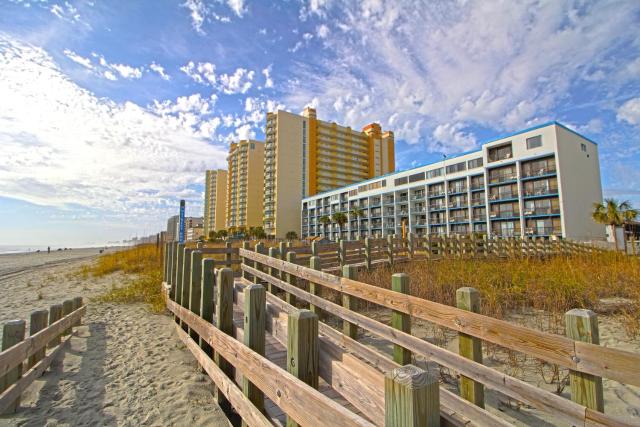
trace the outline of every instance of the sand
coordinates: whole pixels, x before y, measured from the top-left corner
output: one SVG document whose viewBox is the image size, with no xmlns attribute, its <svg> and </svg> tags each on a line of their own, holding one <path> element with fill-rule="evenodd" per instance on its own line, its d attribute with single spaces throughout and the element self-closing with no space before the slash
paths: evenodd
<svg viewBox="0 0 640 427">
<path fill-rule="evenodd" d="M 0 323 L 17 318 L 28 319 L 30 312 L 78 295 L 85 297 L 88 302 L 87 316 L 64 352 L 52 365 L 50 369 L 23 394 L 21 405 L 15 415 L 0 417 L 0 425 L 56 426 L 61 425 L 197 425 L 230 425 L 213 399 L 211 379 L 202 374 L 195 361 L 174 333 L 172 320 L 169 316 L 150 313 L 142 304 L 120 305 L 93 302 L 88 300 L 123 282 L 124 277 L 118 273 L 99 279 L 85 279 L 72 273 L 85 263 L 92 262 L 98 252 L 95 248 L 78 250 L 36 254 L 0 255 L 0 288 L 3 296 L 0 308 Z"/>
</svg>

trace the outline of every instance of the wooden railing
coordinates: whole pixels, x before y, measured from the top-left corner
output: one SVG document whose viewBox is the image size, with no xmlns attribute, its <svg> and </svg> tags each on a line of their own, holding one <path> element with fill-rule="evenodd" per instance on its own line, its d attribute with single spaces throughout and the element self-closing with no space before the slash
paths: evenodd
<svg viewBox="0 0 640 427">
<path fill-rule="evenodd" d="M 360 423 L 371 422 L 375 425 L 394 424 L 392 411 L 384 404 L 393 392 L 393 384 L 386 387 L 384 382 L 398 374 L 424 378 L 425 372 L 413 367 L 397 371 L 415 356 L 421 356 L 460 374 L 460 396 L 440 387 L 439 393 L 429 392 L 429 378 L 421 382 L 420 393 L 428 393 L 430 405 L 437 399 L 440 421 L 456 425 L 500 425 L 506 422 L 484 410 L 484 386 L 543 411 L 572 425 L 631 425 L 620 415 L 605 413 L 601 377 L 607 378 L 636 386 L 640 386 L 640 355 L 597 345 L 597 318 L 589 310 L 572 310 L 566 314 L 567 336 L 549 334 L 478 314 L 479 298 L 477 291 L 467 288 L 458 289 L 458 307 L 452 307 L 407 295 L 409 278 L 402 274 L 394 275 L 391 291 L 357 281 L 357 268 L 345 262 L 356 260 L 363 248 L 355 242 L 313 246 L 309 248 L 289 248 L 284 244 L 267 249 L 261 242 L 250 249 L 247 241 L 237 253 L 242 260 L 242 278 L 236 278 L 235 295 L 227 295 L 233 286 L 221 283 L 219 278 L 225 275 L 230 283 L 234 279 L 230 269 L 216 270 L 217 298 L 212 307 L 214 267 L 211 259 L 198 262 L 200 254 L 191 251 L 191 271 L 181 271 L 179 279 L 167 284 L 168 306 L 182 325 L 180 337 L 192 340 L 189 347 L 235 409 L 245 407 L 245 415 L 265 414 L 263 408 L 251 398 L 258 391 L 244 386 L 244 398 L 240 398 L 228 366 L 210 361 L 210 354 L 218 354 L 218 345 L 231 348 L 215 362 L 227 361 L 241 371 L 250 370 L 248 381 L 271 400 L 280 398 L 269 381 L 259 377 L 263 366 L 268 367 L 263 373 L 281 378 L 291 387 L 299 386 L 262 359 L 253 358 L 250 365 L 236 360 L 242 347 L 219 338 L 220 331 L 243 342 L 262 357 L 259 337 L 263 331 L 245 323 L 262 316 L 262 302 L 257 303 L 258 313 L 248 314 L 256 305 L 247 302 L 247 291 L 256 292 L 250 285 L 266 288 L 265 306 L 266 330 L 284 345 L 290 345 L 288 318 L 300 311 L 295 307 L 306 306 L 321 319 L 328 315 L 342 320 L 342 332 L 322 322 L 318 325 L 319 336 L 318 375 L 361 413 Z M 505 374 L 482 364 L 482 340 L 570 369 L 571 400 L 567 399 Z M 460 352 L 456 354 L 411 335 L 410 324 L 416 317 L 459 332 Z M 369 253 L 364 256 L 371 261 L 394 262 L 397 258 L 417 256 L 400 240 L 369 242 Z M 357 310 L 359 299 L 393 310 L 392 324 L 388 325 L 366 316 Z M 393 359 L 356 341 L 362 329 L 394 345 Z M 310 417 L 321 416 L 305 401 L 297 401 L 282 409 L 294 419 L 311 411 Z M 236 310 L 244 311 L 245 326 L 241 329 L 222 317 L 231 313 L 234 299 Z M 337 265 L 343 277 L 330 274 L 325 267 L 325 262 Z M 341 295 L 339 305 L 328 298 L 325 288 Z M 337 417 L 354 415 L 345 409 L 334 407 Z M 169 279 L 177 277 L 175 268 L 166 274 Z M 227 373 L 227 379 L 220 376 L 214 365 Z M 205 355 L 195 351 L 195 346 L 203 350 Z"/>
<path fill-rule="evenodd" d="M 62 304 L 52 305 L 49 310 L 39 310 L 32 313 L 30 319 L 30 335 L 25 339 L 26 325 L 25 320 L 14 320 L 4 324 L 3 329 L 2 353 L 0 353 L 0 414 L 14 413 L 19 405 L 21 393 L 36 379 L 43 374 L 71 337 L 73 327 L 80 325 L 82 316 L 86 314 L 86 306 L 83 305 L 82 298 L 78 297 L 71 300 L 65 300 Z"/>
</svg>

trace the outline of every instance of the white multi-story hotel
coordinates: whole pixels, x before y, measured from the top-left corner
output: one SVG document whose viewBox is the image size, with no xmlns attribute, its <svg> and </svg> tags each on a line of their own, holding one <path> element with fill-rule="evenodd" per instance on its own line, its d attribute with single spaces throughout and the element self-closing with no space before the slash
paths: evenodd
<svg viewBox="0 0 640 427">
<path fill-rule="evenodd" d="M 550 122 L 485 143 L 479 150 L 408 170 L 393 173 L 304 198 L 302 202 L 302 219 L 301 236 L 323 236 L 334 240 L 407 233 L 422 235 L 481 233 L 491 236 L 559 236 L 580 240 L 604 239 L 604 227 L 591 220 L 592 204 L 602 200 L 602 193 L 597 144 L 557 122 Z M 349 218 L 341 230 L 333 215 L 341 211 Z"/>
</svg>

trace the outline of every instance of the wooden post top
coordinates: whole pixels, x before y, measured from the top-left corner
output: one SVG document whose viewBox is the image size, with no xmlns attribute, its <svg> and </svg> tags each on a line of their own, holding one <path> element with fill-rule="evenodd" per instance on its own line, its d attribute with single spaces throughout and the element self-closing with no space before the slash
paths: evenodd
<svg viewBox="0 0 640 427">
<path fill-rule="evenodd" d="M 435 377 L 430 375 L 424 370 L 414 365 L 409 364 L 394 369 L 386 375 L 395 382 L 409 389 L 419 389 L 438 381 Z"/>
<path fill-rule="evenodd" d="M 317 314 L 309 310 L 305 309 L 299 309 L 297 310 L 293 310 L 287 315 L 291 318 L 300 320 L 318 318 Z"/>
</svg>

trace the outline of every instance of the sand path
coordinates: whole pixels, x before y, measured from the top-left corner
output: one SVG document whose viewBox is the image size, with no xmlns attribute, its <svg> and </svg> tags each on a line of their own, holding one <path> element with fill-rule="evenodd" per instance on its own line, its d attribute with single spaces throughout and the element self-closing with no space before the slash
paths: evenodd
<svg viewBox="0 0 640 427">
<path fill-rule="evenodd" d="M 0 417 L 0 425 L 26 425 L 30 426 L 85 425 L 230 425 L 213 399 L 211 381 L 201 373 L 194 360 L 173 332 L 172 319 L 165 315 L 152 314 L 142 305 L 120 305 L 89 302 L 86 319 L 70 342 L 64 354 L 53 363 L 52 367 L 23 394 L 21 405 L 16 415 Z M 0 286 L 3 296 L 3 303 L 0 308 L 0 323 L 17 318 L 28 319 L 30 312 L 78 295 L 89 297 L 98 295 L 123 279 L 122 275 L 116 274 L 98 279 L 84 279 L 71 273 L 84 263 L 91 262 L 97 251 L 89 252 L 78 251 L 65 257 L 46 259 L 40 255 L 0 255 Z"/>
</svg>

